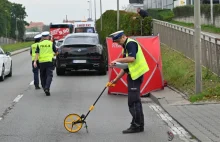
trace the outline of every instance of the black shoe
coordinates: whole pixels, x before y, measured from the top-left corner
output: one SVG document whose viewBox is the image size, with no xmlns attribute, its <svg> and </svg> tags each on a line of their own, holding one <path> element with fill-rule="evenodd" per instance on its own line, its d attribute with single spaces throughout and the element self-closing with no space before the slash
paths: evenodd
<svg viewBox="0 0 220 142">
<path fill-rule="evenodd" d="M 132 133 L 136 133 L 141 132 L 140 129 L 140 127 L 131 127 L 127 129 L 122 131 L 123 134 Z"/>
<path fill-rule="evenodd" d="M 42 89 L 38 86 L 35 86 L 36 91 L 38 89 Z"/>
<path fill-rule="evenodd" d="M 44 92 L 45 90 L 46 96 L 50 96 L 50 94 L 49 89 L 45 89 Z"/>
</svg>

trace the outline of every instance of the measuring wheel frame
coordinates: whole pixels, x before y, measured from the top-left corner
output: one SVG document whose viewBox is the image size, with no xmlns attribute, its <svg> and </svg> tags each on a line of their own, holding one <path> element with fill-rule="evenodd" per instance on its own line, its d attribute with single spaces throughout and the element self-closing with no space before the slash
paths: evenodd
<svg viewBox="0 0 220 142">
<path fill-rule="evenodd" d="M 64 126 L 66 130 L 72 133 L 76 133 L 77 132 L 82 128 L 83 124 L 85 124 L 85 128 L 86 128 L 88 134 L 88 127 L 86 121 L 85 121 L 90 112 L 93 110 L 95 105 L 102 95 L 104 91 L 105 91 L 107 87 L 113 87 L 116 85 L 112 82 L 108 82 L 105 87 L 100 94 L 96 100 L 93 104 L 93 105 L 90 106 L 89 110 L 86 115 L 82 114 L 81 116 L 77 114 L 73 113 L 66 116 L 64 120 Z M 76 120 L 74 119 L 70 121 L 67 121 L 68 119 L 73 117 L 74 115 L 77 119 Z M 77 128 L 73 130 L 73 127 L 75 125 L 77 125 Z M 72 126 L 71 128 L 68 128 L 68 125 L 71 124 Z"/>
</svg>

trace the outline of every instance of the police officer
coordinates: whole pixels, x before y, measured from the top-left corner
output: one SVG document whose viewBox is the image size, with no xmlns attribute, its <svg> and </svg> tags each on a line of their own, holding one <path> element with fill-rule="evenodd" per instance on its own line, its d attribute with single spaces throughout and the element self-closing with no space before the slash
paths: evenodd
<svg viewBox="0 0 220 142">
<path fill-rule="evenodd" d="M 42 35 L 40 34 L 39 34 L 34 37 L 35 41 L 35 43 L 31 45 L 30 55 L 32 56 L 32 69 L 34 76 L 34 81 L 35 89 L 41 89 L 39 86 L 39 63 L 38 59 L 36 63 L 37 65 L 36 69 L 33 64 L 35 59 L 36 53 L 35 53 L 37 46 L 41 39 Z"/>
<path fill-rule="evenodd" d="M 123 47 L 123 58 L 119 58 L 111 62 L 110 67 L 113 67 L 116 62 L 124 63 L 128 63 L 128 68 L 126 69 L 122 69 L 115 79 L 110 82 L 115 83 L 125 74 L 127 74 L 128 92 L 128 104 L 129 110 L 132 116 L 132 119 L 131 124 L 129 128 L 123 131 L 124 135 L 126 133 L 133 133 L 140 132 L 144 131 L 144 117 L 141 100 L 140 95 L 140 87 L 142 83 L 144 74 L 150 70 L 146 61 L 140 45 L 138 42 L 130 38 L 126 37 L 126 36 L 123 31 L 119 31 L 109 35 L 112 37 L 113 41 L 117 43 Z"/>
<path fill-rule="evenodd" d="M 49 39 L 49 31 L 48 33 L 47 31 L 42 33 L 42 40 L 38 45 L 36 51 L 36 57 L 34 63 L 34 67 L 37 67 L 37 59 L 39 59 L 40 71 L 41 84 L 44 89 L 44 93 L 45 92 L 47 96 L 50 96 L 50 86 L 52 81 L 53 75 L 53 71 L 54 69 L 52 60 L 54 56 L 54 52 L 56 56 L 57 54 L 57 52 L 54 44 Z"/>
</svg>

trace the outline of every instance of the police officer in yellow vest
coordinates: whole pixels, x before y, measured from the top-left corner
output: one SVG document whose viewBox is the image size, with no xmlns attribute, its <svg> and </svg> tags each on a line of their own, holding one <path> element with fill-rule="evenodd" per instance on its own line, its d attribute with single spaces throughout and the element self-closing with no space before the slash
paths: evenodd
<svg viewBox="0 0 220 142">
<path fill-rule="evenodd" d="M 32 69 L 34 76 L 34 81 L 35 89 L 41 89 L 39 86 L 39 64 L 38 60 L 37 63 L 36 61 L 37 65 L 36 69 L 33 65 L 35 59 L 36 53 L 35 54 L 37 46 L 41 39 L 42 36 L 43 35 L 39 34 L 34 37 L 35 41 L 35 43 L 31 45 L 31 48 L 30 53 L 32 57 Z"/>
<path fill-rule="evenodd" d="M 122 69 L 115 79 L 110 82 L 115 83 L 125 74 L 127 74 L 128 92 L 128 104 L 129 110 L 132 116 L 132 119 L 131 124 L 129 128 L 123 131 L 124 135 L 126 133 L 132 133 L 143 132 L 144 130 L 144 117 L 141 100 L 140 95 L 140 89 L 143 79 L 143 75 L 150 70 L 149 69 L 149 68 L 142 51 L 141 47 L 138 42 L 130 38 L 126 37 L 126 36 L 123 31 L 119 31 L 109 35 L 112 37 L 113 41 L 117 43 L 123 47 L 123 58 L 119 58 L 110 63 L 110 67 L 113 67 L 116 62 L 123 63 L 128 63 L 128 68 L 126 69 Z"/>
<path fill-rule="evenodd" d="M 50 96 L 50 88 L 53 76 L 53 72 L 54 68 L 52 60 L 55 54 L 56 56 L 57 54 L 57 53 L 55 45 L 49 39 L 49 32 L 43 32 L 42 35 L 42 39 L 43 39 L 38 45 L 36 51 L 36 57 L 34 63 L 34 67 L 37 67 L 37 59 L 39 60 L 40 70 L 40 72 L 41 84 L 44 89 L 44 93 L 45 92 L 47 96 Z"/>
</svg>

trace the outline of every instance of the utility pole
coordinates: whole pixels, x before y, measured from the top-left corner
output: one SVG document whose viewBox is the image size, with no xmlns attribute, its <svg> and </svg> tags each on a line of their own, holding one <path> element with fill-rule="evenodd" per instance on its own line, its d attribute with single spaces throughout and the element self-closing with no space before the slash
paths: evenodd
<svg viewBox="0 0 220 142">
<path fill-rule="evenodd" d="M 211 18 L 211 24 L 214 25 L 213 16 L 213 0 L 210 0 L 210 6 Z"/>
<path fill-rule="evenodd" d="M 119 0 L 117 0 L 117 30 L 119 30 Z"/>
<path fill-rule="evenodd" d="M 202 90 L 202 79 L 201 62 L 201 26 L 200 15 L 201 17 L 200 10 L 200 2 L 199 0 L 195 0 L 194 7 L 194 18 L 195 24 L 194 29 L 195 27 L 194 38 L 194 46 L 195 62 L 195 92 L 196 94 L 201 92 Z"/>
<path fill-rule="evenodd" d="M 90 0 L 91 10 L 91 20 L 92 18 L 92 0 Z"/>
<path fill-rule="evenodd" d="M 16 43 L 18 40 L 18 35 L 17 22 L 17 16 L 16 19 L 16 32 L 15 30 L 16 38 Z"/>
<path fill-rule="evenodd" d="M 101 19 L 100 17 L 101 27 L 101 32 L 102 30 L 102 0 L 100 0 L 100 13 L 101 17 L 100 15 Z"/>
<path fill-rule="evenodd" d="M 95 23 L 96 21 L 96 0 L 94 0 L 94 5 L 95 17 Z"/>
<path fill-rule="evenodd" d="M 87 9 L 89 14 L 89 17 L 87 18 L 90 18 L 90 11 L 91 10 Z"/>
</svg>

